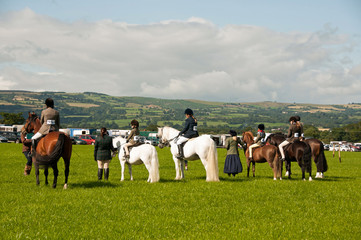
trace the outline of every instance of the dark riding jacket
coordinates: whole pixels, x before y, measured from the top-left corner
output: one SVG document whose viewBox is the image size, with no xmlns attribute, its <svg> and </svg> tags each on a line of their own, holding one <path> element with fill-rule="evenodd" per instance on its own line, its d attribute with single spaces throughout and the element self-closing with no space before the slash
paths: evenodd
<svg viewBox="0 0 361 240">
<path fill-rule="evenodd" d="M 289 142 L 292 142 L 299 139 L 303 133 L 303 128 L 300 126 L 295 125 L 297 124 L 291 124 L 288 131 L 287 138 L 286 140 Z"/>
<path fill-rule="evenodd" d="M 185 121 L 185 125 L 184 129 L 180 132 L 180 135 L 182 135 L 187 138 L 191 138 L 198 137 L 199 135 L 197 129 L 197 123 L 193 117 L 188 117 Z"/>
<path fill-rule="evenodd" d="M 263 131 L 258 131 L 257 134 L 257 136 L 254 142 L 257 143 L 263 143 L 263 142 L 265 138 L 265 132 Z"/>
<path fill-rule="evenodd" d="M 94 160 L 110 160 L 112 159 L 111 155 L 111 151 L 116 151 L 116 150 L 113 146 L 111 137 L 107 135 L 105 135 L 102 137 L 100 136 L 96 139 L 94 147 Z"/>
</svg>

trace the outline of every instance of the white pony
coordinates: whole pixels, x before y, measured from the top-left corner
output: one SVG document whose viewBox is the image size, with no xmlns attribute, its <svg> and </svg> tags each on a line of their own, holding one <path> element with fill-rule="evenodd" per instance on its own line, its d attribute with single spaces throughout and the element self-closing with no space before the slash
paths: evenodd
<svg viewBox="0 0 361 240">
<path fill-rule="evenodd" d="M 149 173 L 149 176 L 147 182 L 152 182 L 150 183 L 158 182 L 160 178 L 159 175 L 159 164 L 158 155 L 155 147 L 149 144 L 145 144 L 131 148 L 129 161 L 125 159 L 124 148 L 124 144 L 126 143 L 126 139 L 120 137 L 113 138 L 113 146 L 118 149 L 118 155 L 121 167 L 121 181 L 124 181 L 124 174 L 125 164 L 129 166 L 130 179 L 133 180 L 132 169 L 131 165 L 139 165 L 143 163 L 146 167 Z"/>
<path fill-rule="evenodd" d="M 207 135 L 203 135 L 196 138 L 193 138 L 186 142 L 184 146 L 184 155 L 185 159 L 181 160 L 176 157 L 178 150 L 175 140 L 177 137 L 180 131 L 170 127 L 163 127 L 158 129 L 158 136 L 160 139 L 160 148 L 164 145 L 169 143 L 171 148 L 170 149 L 175 163 L 176 175 L 176 181 L 184 178 L 184 160 L 195 160 L 200 159 L 206 171 L 206 181 L 219 181 L 218 166 L 218 159 L 216 146 L 213 140 Z"/>
</svg>

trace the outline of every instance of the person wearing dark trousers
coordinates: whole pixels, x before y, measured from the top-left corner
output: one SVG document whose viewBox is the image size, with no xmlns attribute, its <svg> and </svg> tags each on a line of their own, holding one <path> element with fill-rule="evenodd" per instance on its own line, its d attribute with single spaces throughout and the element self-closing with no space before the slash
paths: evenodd
<svg viewBox="0 0 361 240">
<path fill-rule="evenodd" d="M 24 171 L 24 175 L 30 175 L 30 174 L 32 167 L 32 158 L 30 155 L 31 148 L 32 144 L 31 136 L 26 136 L 31 134 L 27 134 L 23 126 L 21 133 L 21 140 L 23 145 L 22 150 L 22 152 L 25 156 L 27 160 Z"/>
<path fill-rule="evenodd" d="M 103 174 L 103 169 L 104 171 L 104 179 L 108 181 L 109 175 L 109 164 L 112 158 L 112 152 L 115 152 L 116 150 L 113 146 L 112 142 L 112 138 L 108 135 L 107 129 L 103 127 L 104 128 L 101 128 L 100 136 L 96 139 L 94 147 L 94 160 L 97 161 L 98 165 L 98 180 L 102 180 Z"/>
</svg>

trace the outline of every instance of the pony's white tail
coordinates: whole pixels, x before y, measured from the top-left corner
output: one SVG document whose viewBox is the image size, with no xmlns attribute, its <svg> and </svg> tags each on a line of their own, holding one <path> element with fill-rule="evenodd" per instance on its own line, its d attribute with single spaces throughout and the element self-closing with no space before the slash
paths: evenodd
<svg viewBox="0 0 361 240">
<path fill-rule="evenodd" d="M 152 183 L 157 182 L 159 182 L 160 178 L 159 173 L 159 164 L 158 155 L 156 150 L 153 146 L 152 150 L 151 163 L 151 168 L 150 172 L 151 176 L 151 181 Z"/>
<path fill-rule="evenodd" d="M 214 181 L 219 181 L 218 158 L 218 156 L 216 146 L 213 140 L 211 138 L 210 141 L 210 145 L 207 157 L 207 170 L 206 176 L 207 174 L 206 180 L 207 182 Z"/>
</svg>

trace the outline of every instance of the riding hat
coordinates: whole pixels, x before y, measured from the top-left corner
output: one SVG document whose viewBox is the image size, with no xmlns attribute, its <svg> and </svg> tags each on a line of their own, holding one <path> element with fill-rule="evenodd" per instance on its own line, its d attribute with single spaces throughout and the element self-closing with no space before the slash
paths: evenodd
<svg viewBox="0 0 361 240">
<path fill-rule="evenodd" d="M 131 125 L 136 125 L 134 126 L 139 127 L 139 122 L 138 121 L 134 119 L 134 120 L 131 121 Z"/>
<path fill-rule="evenodd" d="M 52 98 L 47 98 L 45 101 L 46 106 L 49 107 L 53 108 L 54 106 L 54 102 Z"/>
<path fill-rule="evenodd" d="M 229 132 L 231 136 L 237 136 L 237 132 L 233 130 L 230 130 Z"/>
<path fill-rule="evenodd" d="M 193 115 L 193 111 L 189 108 L 187 108 L 184 113 L 185 114 L 189 115 Z"/>
<path fill-rule="evenodd" d="M 296 121 L 300 121 L 301 120 L 300 116 L 296 115 L 297 116 L 294 116 L 296 120 Z"/>
<path fill-rule="evenodd" d="M 291 116 L 293 117 L 290 117 L 289 122 L 293 121 L 296 122 L 297 120 L 295 116 Z"/>
<path fill-rule="evenodd" d="M 260 130 L 264 130 L 265 128 L 264 124 L 259 124 L 258 127 Z"/>
</svg>

